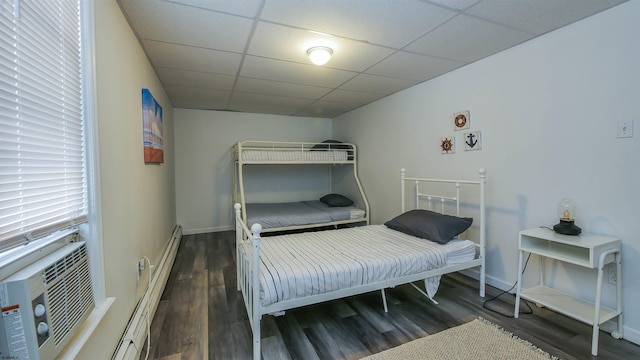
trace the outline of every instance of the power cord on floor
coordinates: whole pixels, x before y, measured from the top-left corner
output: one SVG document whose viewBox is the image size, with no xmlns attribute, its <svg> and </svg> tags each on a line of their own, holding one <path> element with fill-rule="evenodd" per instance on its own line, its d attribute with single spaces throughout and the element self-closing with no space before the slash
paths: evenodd
<svg viewBox="0 0 640 360">
<path fill-rule="evenodd" d="M 516 287 L 517 281 L 512 285 L 512 287 L 491 298 L 484 301 L 483 304 L 483 308 L 490 311 L 509 318 L 514 318 L 514 315 L 506 314 L 496 310 L 492 309 L 487 306 L 488 303 L 497 300 L 501 296 L 508 293 Z M 525 300 L 524 303 L 529 310 L 526 312 L 520 312 L 520 314 L 532 314 L 533 310 Z M 523 268 L 522 273 L 523 275 L 528 263 L 531 256 L 530 252 Z"/>
</svg>

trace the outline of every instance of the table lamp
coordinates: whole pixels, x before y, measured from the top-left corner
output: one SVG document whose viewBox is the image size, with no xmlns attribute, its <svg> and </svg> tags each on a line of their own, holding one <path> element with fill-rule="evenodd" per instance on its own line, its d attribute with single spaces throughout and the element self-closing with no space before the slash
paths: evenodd
<svg viewBox="0 0 640 360">
<path fill-rule="evenodd" d="M 559 206 L 560 222 L 553 226 L 553 230 L 559 234 L 570 235 L 578 235 L 582 232 L 581 228 L 575 225 L 573 216 L 575 216 L 575 207 L 573 201 L 569 198 L 563 198 Z"/>
</svg>

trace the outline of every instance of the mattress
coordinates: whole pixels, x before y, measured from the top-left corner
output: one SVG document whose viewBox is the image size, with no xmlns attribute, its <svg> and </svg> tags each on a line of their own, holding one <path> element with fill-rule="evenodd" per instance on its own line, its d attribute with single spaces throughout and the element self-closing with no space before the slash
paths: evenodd
<svg viewBox="0 0 640 360">
<path fill-rule="evenodd" d="M 327 223 L 335 221 L 349 220 L 363 218 L 365 213 L 364 211 L 355 207 L 331 207 L 318 200 L 281 203 L 250 203 L 246 205 L 247 223 L 250 226 L 258 222 L 264 229 L 315 224 Z"/>
<path fill-rule="evenodd" d="M 359 227 L 262 238 L 260 254 L 260 299 L 263 306 L 275 303 L 378 282 L 443 267 L 448 264 L 448 252 L 454 254 L 451 259 L 460 262 L 471 260 L 475 255 L 475 244 L 468 240 L 456 240 L 444 245 L 404 234 L 381 225 L 370 225 Z M 439 282 L 438 278 L 426 280 L 428 293 L 435 294 Z"/>
<path fill-rule="evenodd" d="M 320 151 L 300 150 L 242 150 L 242 160 L 245 161 L 308 161 L 348 161 L 348 151 L 344 150 L 324 150 Z"/>
</svg>

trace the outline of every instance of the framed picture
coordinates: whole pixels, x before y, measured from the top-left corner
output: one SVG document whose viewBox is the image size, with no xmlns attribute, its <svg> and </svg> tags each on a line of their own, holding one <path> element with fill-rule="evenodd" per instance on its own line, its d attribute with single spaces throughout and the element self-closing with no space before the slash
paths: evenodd
<svg viewBox="0 0 640 360">
<path fill-rule="evenodd" d="M 464 133 L 465 145 L 465 151 L 481 150 L 482 148 L 482 140 L 481 131 L 473 131 L 471 132 L 466 132 Z"/>
<path fill-rule="evenodd" d="M 142 89 L 142 104 L 143 126 L 143 135 L 144 157 L 145 163 L 164 163 L 163 148 L 163 129 L 162 108 L 152 95 L 148 89 Z"/>
<path fill-rule="evenodd" d="M 469 129 L 470 127 L 470 112 L 468 111 L 461 111 L 463 112 L 458 112 L 454 114 L 453 119 L 454 130 L 460 130 Z"/>
<path fill-rule="evenodd" d="M 442 137 L 441 136 L 440 141 L 441 154 L 454 154 L 455 152 L 455 138 L 453 137 Z"/>
</svg>

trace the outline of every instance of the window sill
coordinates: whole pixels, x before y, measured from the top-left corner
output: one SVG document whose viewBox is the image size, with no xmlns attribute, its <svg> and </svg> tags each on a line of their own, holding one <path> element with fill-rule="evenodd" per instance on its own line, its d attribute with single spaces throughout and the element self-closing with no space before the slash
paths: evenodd
<svg viewBox="0 0 640 360">
<path fill-rule="evenodd" d="M 58 356 L 58 359 L 76 359 L 79 353 L 107 313 L 115 301 L 115 297 L 110 297 L 105 299 L 102 304 L 94 309 L 84 323 L 78 330 L 76 334 Z"/>
</svg>

